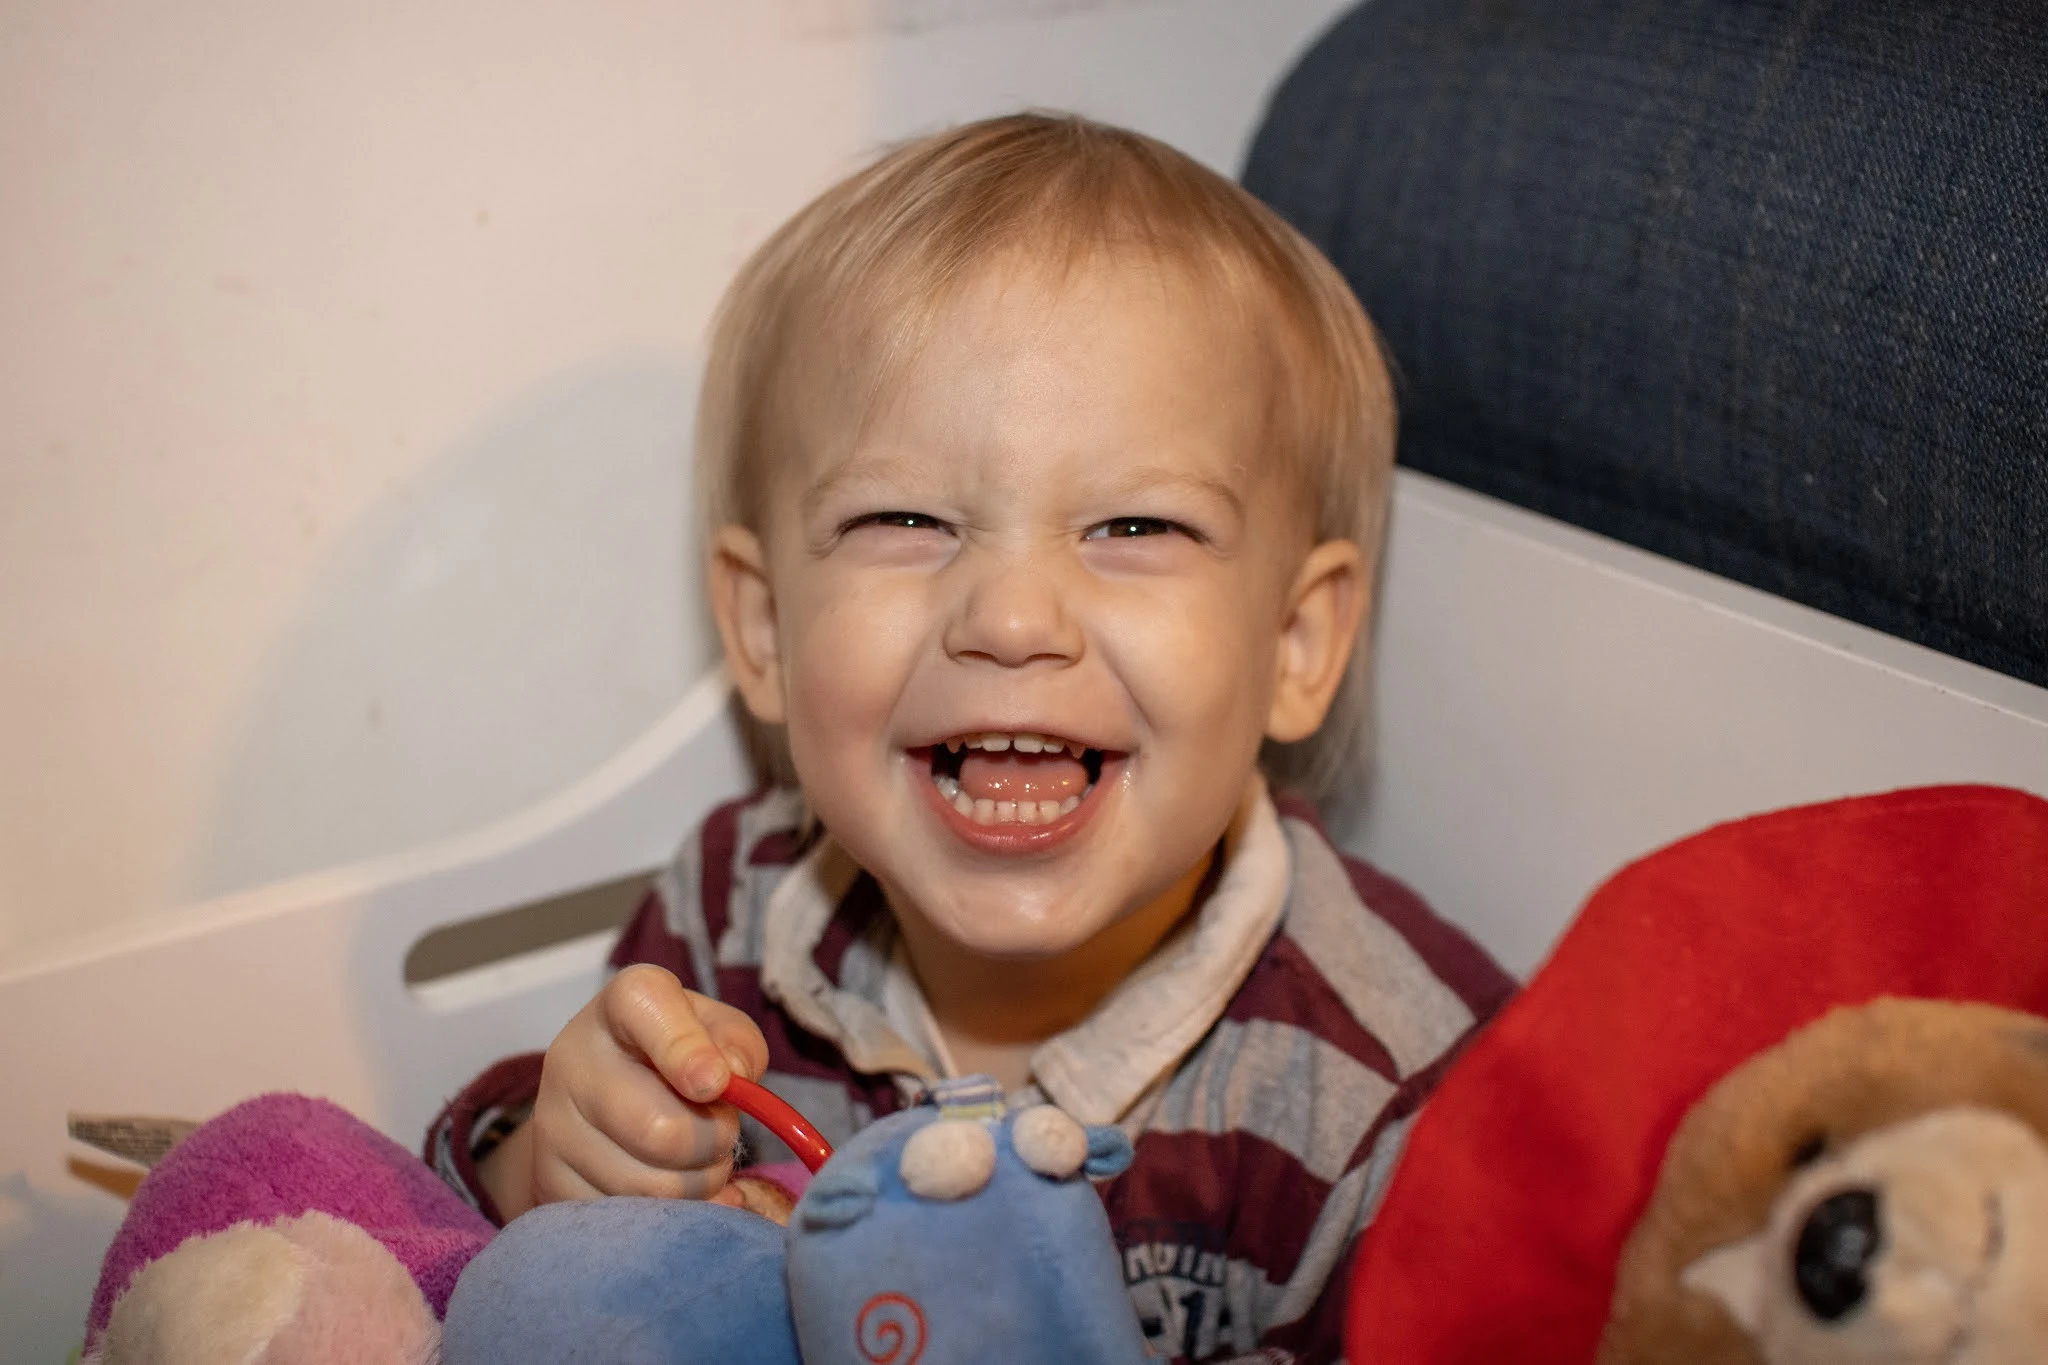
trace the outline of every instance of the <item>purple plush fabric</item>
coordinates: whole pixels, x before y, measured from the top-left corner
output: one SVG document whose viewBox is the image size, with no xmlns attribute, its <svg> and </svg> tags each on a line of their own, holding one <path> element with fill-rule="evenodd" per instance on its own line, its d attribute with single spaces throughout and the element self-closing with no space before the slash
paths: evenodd
<svg viewBox="0 0 2048 1365">
<path fill-rule="evenodd" d="M 141 1266 L 168 1253 L 191 1236 L 213 1233 L 243 1221 L 265 1222 L 315 1209 L 354 1223 L 384 1245 L 411 1273 L 432 1310 L 441 1317 L 460 1272 L 491 1238 L 496 1229 L 446 1187 L 418 1158 L 330 1102 L 280 1092 L 253 1098 L 203 1125 L 176 1146 L 143 1181 L 105 1258 L 86 1327 L 90 1342 L 105 1328 L 115 1300 Z"/>
</svg>

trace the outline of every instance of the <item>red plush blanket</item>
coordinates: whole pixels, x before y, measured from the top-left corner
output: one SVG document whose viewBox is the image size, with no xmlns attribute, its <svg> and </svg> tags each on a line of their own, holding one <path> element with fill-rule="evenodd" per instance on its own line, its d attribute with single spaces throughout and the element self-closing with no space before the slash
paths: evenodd
<svg viewBox="0 0 2048 1365">
<path fill-rule="evenodd" d="M 1420 1117 L 1398 1174 L 1357 1255 L 1349 1311 L 1348 1358 L 1380 1365 L 1582 1365 L 1592 1359 L 1609 1306 L 1620 1248 L 1651 1194 L 1669 1139 L 1685 1111 L 1731 1066 L 1835 1006 L 1885 995 L 1970 999 L 2048 1014 L 2048 802 L 2015 790 L 1960 786 L 1905 791 L 1777 812 L 1710 829 L 1626 867 L 1592 897 L 1549 961 L 1465 1055 Z"/>
</svg>

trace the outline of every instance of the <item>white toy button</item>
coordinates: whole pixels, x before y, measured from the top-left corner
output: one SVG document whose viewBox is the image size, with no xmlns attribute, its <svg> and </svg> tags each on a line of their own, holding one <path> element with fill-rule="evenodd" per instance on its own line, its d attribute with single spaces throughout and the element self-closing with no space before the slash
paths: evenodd
<svg viewBox="0 0 2048 1365">
<path fill-rule="evenodd" d="M 1019 1157 L 1032 1171 L 1052 1179 L 1065 1179 L 1079 1172 L 1088 1154 L 1088 1137 L 1082 1126 L 1068 1114 L 1052 1105 L 1037 1105 L 1021 1111 L 1012 1122 L 1012 1140 Z"/>
<path fill-rule="evenodd" d="M 994 1172 L 996 1153 L 994 1138 L 983 1121 L 968 1119 L 943 1119 L 919 1129 L 906 1142 L 899 1161 L 899 1171 L 905 1186 L 918 1196 L 933 1200 L 951 1201 L 964 1198 L 984 1188 Z"/>
</svg>

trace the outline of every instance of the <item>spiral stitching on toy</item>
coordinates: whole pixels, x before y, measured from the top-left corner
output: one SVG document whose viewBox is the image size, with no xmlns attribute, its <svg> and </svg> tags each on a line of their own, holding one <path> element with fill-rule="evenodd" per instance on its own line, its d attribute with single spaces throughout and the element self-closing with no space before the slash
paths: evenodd
<svg viewBox="0 0 2048 1365">
<path fill-rule="evenodd" d="M 881 1293 L 872 1298 L 861 1308 L 856 1321 L 857 1346 L 863 1359 L 877 1365 L 915 1365 L 923 1354 L 927 1330 L 924 1315 L 915 1300 L 897 1293 Z"/>
</svg>

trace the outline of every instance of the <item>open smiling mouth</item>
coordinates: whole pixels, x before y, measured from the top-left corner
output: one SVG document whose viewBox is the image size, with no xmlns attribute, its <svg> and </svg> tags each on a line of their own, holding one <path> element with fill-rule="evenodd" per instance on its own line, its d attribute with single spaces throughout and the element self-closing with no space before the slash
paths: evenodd
<svg viewBox="0 0 2048 1365">
<path fill-rule="evenodd" d="M 980 827 L 1025 826 L 1049 827 L 1062 824 L 1079 811 L 1100 780 L 1105 764 L 1120 756 L 1060 738 L 1032 733 L 978 733 L 957 736 L 911 754 L 928 762 L 930 781 L 940 802 L 962 821 Z"/>
</svg>

